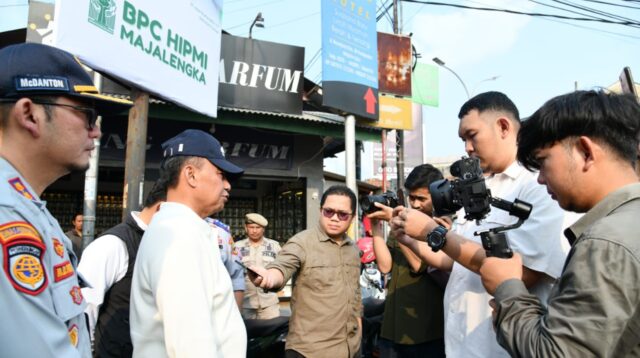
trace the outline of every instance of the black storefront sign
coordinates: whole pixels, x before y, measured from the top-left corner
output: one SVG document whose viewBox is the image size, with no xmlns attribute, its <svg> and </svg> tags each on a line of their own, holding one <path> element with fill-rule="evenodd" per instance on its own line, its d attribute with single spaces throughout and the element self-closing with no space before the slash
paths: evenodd
<svg viewBox="0 0 640 358">
<path fill-rule="evenodd" d="M 293 135 L 270 131 L 241 127 L 221 125 L 215 125 L 214 135 L 223 145 L 227 159 L 245 169 L 264 169 L 287 170 L 291 169 L 294 156 Z M 148 130 L 146 158 L 146 167 L 159 167 L 162 160 L 162 153 L 161 144 L 168 139 L 188 128 L 200 129 L 209 132 L 213 125 L 204 123 L 191 123 L 175 121 L 154 121 L 149 123 Z M 102 122 L 102 135 L 100 153 L 100 162 L 112 166 L 124 166 L 127 128 L 125 121 L 113 120 L 108 120 Z"/>
<path fill-rule="evenodd" d="M 302 96 L 304 79 L 303 75 L 304 61 L 304 48 L 222 34 L 218 104 L 223 107 L 240 108 L 281 113 L 302 114 Z"/>
</svg>

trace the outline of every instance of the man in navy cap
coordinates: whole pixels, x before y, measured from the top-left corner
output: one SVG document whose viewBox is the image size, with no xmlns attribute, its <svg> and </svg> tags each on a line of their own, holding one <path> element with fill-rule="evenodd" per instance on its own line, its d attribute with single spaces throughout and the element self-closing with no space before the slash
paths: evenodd
<svg viewBox="0 0 640 358">
<path fill-rule="evenodd" d="M 211 135 L 199 130 L 187 130 L 162 144 L 164 155 L 159 181 L 166 181 L 167 201 L 163 203 L 145 232 L 136 258 L 131 291 L 131 335 L 134 348 L 133 357 L 166 357 L 173 356 L 196 357 L 245 357 L 247 339 L 246 332 L 239 310 L 235 302 L 231 280 L 220 258 L 217 235 L 203 219 L 222 210 L 228 198 L 231 187 L 229 182 L 242 174 L 243 170 L 226 160 L 220 143 Z"/>
<path fill-rule="evenodd" d="M 77 259 L 72 249 L 72 244 L 40 199 L 42 192 L 53 182 L 69 172 L 87 170 L 94 140 L 102 135 L 95 123 L 97 114 L 107 115 L 122 112 L 129 108 L 130 102 L 115 99 L 99 94 L 90 77 L 71 54 L 55 48 L 38 44 L 20 44 L 6 47 L 0 51 L 0 258 L 3 268 L 0 277 L 0 348 L 5 357 L 91 357 L 90 343 L 83 313 L 86 303 L 81 293 L 83 281 L 76 273 Z"/>
</svg>

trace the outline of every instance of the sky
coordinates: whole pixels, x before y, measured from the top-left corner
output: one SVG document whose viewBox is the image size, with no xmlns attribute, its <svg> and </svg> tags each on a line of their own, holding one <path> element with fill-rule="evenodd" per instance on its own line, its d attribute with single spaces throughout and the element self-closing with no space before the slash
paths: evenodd
<svg viewBox="0 0 640 358">
<path fill-rule="evenodd" d="M 637 82 L 640 77 L 640 27 L 535 17 L 405 2 L 401 1 L 399 16 L 401 34 L 412 34 L 413 44 L 421 55 L 421 62 L 432 64 L 432 57 L 438 57 L 460 76 L 472 95 L 491 90 L 500 91 L 508 95 L 518 107 L 522 117 L 527 117 L 546 101 L 552 97 L 578 89 L 590 89 L 609 86 L 614 83 L 625 66 L 629 66 L 634 74 Z M 321 48 L 320 0 L 228 0 L 223 3 L 223 28 L 234 35 L 246 37 L 252 22 L 258 12 L 263 13 L 265 28 L 253 28 L 252 38 L 305 47 L 305 76 L 316 82 L 322 81 L 321 59 L 317 55 Z M 423 106 L 424 153 L 427 161 L 443 157 L 456 157 L 464 154 L 462 142 L 457 135 L 458 109 L 468 99 L 463 87 L 457 77 L 440 67 L 439 108 Z M 440 2 L 465 6 L 499 8 L 523 12 L 553 14 L 575 17 L 587 17 L 551 8 L 563 6 L 561 1 L 595 8 L 640 22 L 640 2 L 617 0 L 599 0 L 613 5 L 606 5 L 594 0 L 539 0 L 535 1 L 515 0 L 445 0 Z M 26 0 L 0 0 L 0 32 L 26 22 Z M 326 169 L 344 174 L 344 157 L 340 156 L 336 159 L 325 161 Z M 373 169 L 369 155 L 371 144 L 366 144 L 367 152 L 363 157 L 363 179 L 372 176 Z M 392 32 L 390 18 L 384 17 L 377 23 L 377 31 Z M 377 0 L 377 8 L 390 1 Z"/>
</svg>

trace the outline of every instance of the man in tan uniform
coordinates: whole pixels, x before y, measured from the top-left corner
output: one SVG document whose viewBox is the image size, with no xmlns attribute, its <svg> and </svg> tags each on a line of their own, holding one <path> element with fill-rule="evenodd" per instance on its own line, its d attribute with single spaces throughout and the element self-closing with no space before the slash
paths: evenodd
<svg viewBox="0 0 640 358">
<path fill-rule="evenodd" d="M 256 213 L 250 213 L 245 216 L 245 228 L 248 238 L 236 242 L 235 246 L 238 251 L 242 261 L 246 266 L 258 266 L 263 267 L 275 260 L 276 255 L 280 250 L 280 246 L 278 242 L 264 237 L 265 228 L 268 224 L 268 220 L 261 215 Z M 279 316 L 279 300 L 276 292 L 267 292 L 255 286 L 251 281 L 248 276 L 245 276 L 246 289 L 244 295 L 243 308 L 242 312 L 245 319 L 271 319 Z"/>
</svg>

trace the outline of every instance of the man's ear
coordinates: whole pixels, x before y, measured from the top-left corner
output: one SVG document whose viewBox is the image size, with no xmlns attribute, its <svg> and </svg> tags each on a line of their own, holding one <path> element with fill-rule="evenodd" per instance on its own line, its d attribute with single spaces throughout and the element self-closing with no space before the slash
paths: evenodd
<svg viewBox="0 0 640 358">
<path fill-rule="evenodd" d="M 195 188 L 197 185 L 197 172 L 196 168 L 193 164 L 187 163 L 182 170 L 185 181 L 190 187 Z"/>
<path fill-rule="evenodd" d="M 15 119 L 15 125 L 19 128 L 28 132 L 35 138 L 41 137 L 42 125 L 47 120 L 44 108 L 39 108 L 29 98 L 22 98 L 16 102 L 11 111 L 12 115 Z"/>
<path fill-rule="evenodd" d="M 500 117 L 496 120 L 496 124 L 500 133 L 501 138 L 506 138 L 507 136 L 511 131 L 513 127 L 513 125 L 510 120 L 506 117 Z"/>
<path fill-rule="evenodd" d="M 580 136 L 577 141 L 574 142 L 574 147 L 583 163 L 582 166 L 582 170 L 586 172 L 593 167 L 596 162 L 601 159 L 601 156 L 604 155 L 602 147 L 597 143 L 593 141 L 590 137 L 584 136 Z"/>
</svg>

